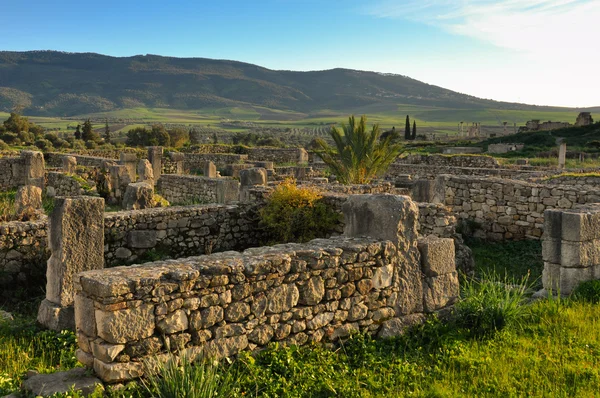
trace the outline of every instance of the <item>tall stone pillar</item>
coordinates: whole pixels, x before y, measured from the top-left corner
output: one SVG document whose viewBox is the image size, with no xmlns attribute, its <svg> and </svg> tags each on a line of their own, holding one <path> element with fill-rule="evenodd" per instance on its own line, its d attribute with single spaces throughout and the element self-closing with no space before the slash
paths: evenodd
<svg viewBox="0 0 600 398">
<path fill-rule="evenodd" d="M 152 165 L 154 181 L 155 185 L 162 173 L 162 168 L 163 146 L 153 146 L 148 148 L 148 159 Z"/>
<path fill-rule="evenodd" d="M 119 164 L 125 166 L 127 170 L 131 182 L 135 182 L 136 180 L 137 157 L 135 153 L 125 153 L 121 152 L 120 157 Z"/>
<path fill-rule="evenodd" d="M 75 294 L 74 277 L 77 273 L 84 271 L 104 268 L 104 199 L 98 197 L 84 196 L 60 197 L 55 199 L 55 207 L 49 219 L 49 247 L 51 251 L 51 256 L 47 263 L 47 276 L 46 297 L 41 304 L 38 313 L 38 322 L 50 329 L 57 330 L 70 329 L 74 330 L 75 326 L 74 311 L 73 307 Z"/>
<path fill-rule="evenodd" d="M 204 169 L 203 173 L 204 177 L 211 178 L 216 178 L 217 176 L 217 170 L 215 164 L 211 161 L 206 161 L 204 165 Z"/>
<path fill-rule="evenodd" d="M 561 143 L 559 147 L 558 160 L 558 168 L 561 169 L 565 168 L 567 147 L 566 143 Z"/>
<path fill-rule="evenodd" d="M 23 185 L 32 185 L 43 189 L 45 181 L 45 164 L 43 155 L 41 152 L 33 151 L 24 151 L 20 153 L 23 161 Z"/>
</svg>

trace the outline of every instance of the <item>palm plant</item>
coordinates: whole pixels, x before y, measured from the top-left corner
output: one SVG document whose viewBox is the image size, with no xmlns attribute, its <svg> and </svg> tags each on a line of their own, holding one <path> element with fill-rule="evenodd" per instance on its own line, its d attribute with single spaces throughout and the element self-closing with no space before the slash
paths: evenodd
<svg viewBox="0 0 600 398">
<path fill-rule="evenodd" d="M 380 132 L 378 124 L 374 125 L 370 131 L 367 130 L 366 121 L 366 116 L 362 116 L 358 124 L 353 114 L 349 119 L 348 125 L 342 123 L 342 132 L 334 126 L 329 130 L 336 147 L 330 147 L 323 139 L 317 139 L 316 143 L 321 151 L 317 154 L 329 167 L 336 176 L 338 181 L 343 184 L 364 184 L 383 174 L 402 151 L 401 145 L 393 143 L 393 136 L 391 135 L 379 140 Z"/>
</svg>

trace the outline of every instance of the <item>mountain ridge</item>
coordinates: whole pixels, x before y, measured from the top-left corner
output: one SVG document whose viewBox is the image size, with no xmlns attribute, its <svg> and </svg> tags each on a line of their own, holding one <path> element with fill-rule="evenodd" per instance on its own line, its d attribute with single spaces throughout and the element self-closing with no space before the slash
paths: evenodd
<svg viewBox="0 0 600 398">
<path fill-rule="evenodd" d="M 125 57 L 117 57 L 90 52 L 76 53 L 47 50 L 33 51 L 0 51 L 0 111 L 9 111 L 18 105 L 29 114 L 44 116 L 68 116 L 136 107 L 154 107 L 186 110 L 228 106 L 257 106 L 280 110 L 289 110 L 311 113 L 324 109 L 351 112 L 364 107 L 392 110 L 399 104 L 465 109 L 564 110 L 583 110 L 583 108 L 548 107 L 488 100 L 456 92 L 422 82 L 403 75 L 340 68 L 302 72 L 286 70 L 274 70 L 241 61 L 204 58 L 182 58 L 150 54 Z"/>
</svg>

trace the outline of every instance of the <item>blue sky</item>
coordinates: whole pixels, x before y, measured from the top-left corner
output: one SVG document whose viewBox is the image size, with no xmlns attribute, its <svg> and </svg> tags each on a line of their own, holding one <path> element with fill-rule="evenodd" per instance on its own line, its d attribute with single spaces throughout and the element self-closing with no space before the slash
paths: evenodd
<svg viewBox="0 0 600 398">
<path fill-rule="evenodd" d="M 600 106 L 600 48 L 600 0 L 343 0 L 294 0 L 148 1 L 108 0 L 103 2 L 47 0 L 14 1 L 4 0 L 2 6 L 3 22 L 0 26 L 0 50 L 27 50 L 48 49 L 77 52 L 95 52 L 117 56 L 144 54 L 230 59 L 253 63 L 273 69 L 314 70 L 342 67 L 402 74 L 436 85 L 485 98 L 545 105 L 580 106 Z"/>
</svg>

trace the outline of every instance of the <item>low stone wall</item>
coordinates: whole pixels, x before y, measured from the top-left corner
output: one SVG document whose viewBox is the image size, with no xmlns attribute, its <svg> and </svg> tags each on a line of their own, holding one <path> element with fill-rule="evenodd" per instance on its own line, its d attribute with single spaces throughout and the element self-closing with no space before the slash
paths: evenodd
<svg viewBox="0 0 600 398">
<path fill-rule="evenodd" d="M 421 164 L 437 166 L 463 167 L 474 168 L 498 168 L 499 166 L 497 160 L 490 156 L 478 155 L 432 155 L 412 154 L 403 158 L 399 158 L 395 163 L 402 164 Z"/>
<path fill-rule="evenodd" d="M 75 196 L 83 194 L 83 189 L 81 184 L 73 177 L 65 173 L 48 171 L 46 174 L 46 191 L 49 196 Z"/>
<path fill-rule="evenodd" d="M 20 185 L 22 185 L 23 175 L 22 177 L 23 159 L 18 157 L 2 157 L 0 160 L 0 190 L 9 190 L 17 188 Z"/>
<path fill-rule="evenodd" d="M 45 271 L 45 262 L 49 256 L 47 248 L 47 219 L 44 215 L 40 220 L 27 222 L 17 222 L 17 221 L 0 224 L 0 292 L 7 293 L 13 290 L 16 282 L 22 284 L 27 281 L 33 283 L 33 279 L 38 279 L 43 278 Z"/>
<path fill-rule="evenodd" d="M 170 207 L 118 212 L 105 214 L 105 264 L 109 266 L 120 264 L 138 262 L 142 259 L 151 259 L 150 254 L 157 256 L 167 256 L 175 258 L 236 249 L 237 250 L 258 245 L 265 235 L 258 229 L 256 210 L 251 206 L 239 206 L 206 205 L 200 206 Z"/>
<path fill-rule="evenodd" d="M 319 184 L 312 181 L 302 182 L 301 186 L 311 187 L 321 191 L 348 195 L 353 194 L 375 194 L 388 193 L 398 195 L 408 195 L 409 191 L 407 189 L 399 188 L 395 188 L 391 182 L 377 182 L 370 184 L 359 184 L 345 185 L 337 183 L 330 184 L 332 183 Z"/>
<path fill-rule="evenodd" d="M 184 156 L 184 170 L 188 171 L 195 170 L 204 170 L 204 164 L 208 161 L 212 161 L 218 168 L 224 168 L 227 164 L 242 163 L 248 159 L 248 155 L 242 154 L 207 154 L 185 153 Z"/>
<path fill-rule="evenodd" d="M 239 200 L 239 181 L 227 178 L 209 178 L 200 176 L 178 175 L 162 175 L 158 183 L 158 191 L 165 199 L 174 204 L 213 203 L 228 204 Z"/>
<path fill-rule="evenodd" d="M 384 337 L 399 335 L 406 327 L 424 320 L 423 314 L 442 310 L 455 301 L 458 294 L 458 280 L 453 260 L 454 256 L 452 241 L 448 239 L 418 239 L 416 231 L 416 207 L 408 198 L 362 195 L 354 198 L 344 210 L 348 218 L 347 237 L 314 240 L 306 244 L 289 244 L 249 249 L 242 253 L 230 252 L 127 267 L 88 271 L 75 275 L 75 317 L 79 349 L 76 357 L 106 382 L 120 382 L 144 375 L 144 360 L 165 360 L 169 355 L 184 352 L 193 360 L 199 356 L 216 357 L 232 356 L 242 350 L 260 349 L 275 340 L 283 345 L 342 340 L 354 332 L 364 332 Z M 371 227 L 360 221 L 369 214 L 375 224 Z M 391 205 L 397 212 L 391 217 L 383 209 Z M 370 238 L 356 238 L 372 232 L 377 236 Z"/>
<path fill-rule="evenodd" d="M 459 218 L 470 221 L 468 227 L 473 229 L 474 236 L 490 240 L 517 239 L 538 239 L 542 236 L 544 219 L 543 214 L 546 209 L 569 209 L 578 204 L 595 203 L 600 202 L 600 190 L 591 190 L 587 191 L 579 190 L 572 186 L 554 186 L 531 183 L 521 181 L 492 178 L 463 177 L 447 176 L 445 183 L 445 202 Z"/>
<path fill-rule="evenodd" d="M 546 179 L 541 180 L 540 183 L 547 185 L 552 185 L 571 186 L 575 189 L 580 190 L 600 189 L 600 176 L 588 175 L 584 175 L 579 176 L 575 175 L 563 175 L 565 176 L 558 175 L 554 177 Z"/>
<path fill-rule="evenodd" d="M 521 179 L 526 180 L 535 177 L 543 176 L 547 173 L 531 170 L 532 171 L 518 169 L 494 168 L 462 167 L 410 164 L 404 163 L 393 163 L 385 174 L 385 178 L 393 180 L 399 178 L 405 178 L 406 175 L 410 175 L 414 179 L 434 179 L 439 175 L 443 174 L 458 175 L 486 176 L 510 179 Z"/>
<path fill-rule="evenodd" d="M 110 160 L 116 162 L 118 161 L 113 158 L 109 158 L 85 155 L 66 153 L 49 152 L 45 154 L 45 158 L 49 166 L 56 167 L 62 167 L 62 159 L 69 156 L 75 157 L 77 161 L 77 165 L 89 167 L 93 167 L 100 168 L 105 161 Z"/>
<path fill-rule="evenodd" d="M 308 163 L 309 158 L 307 152 L 302 148 L 279 148 L 257 147 L 257 148 L 248 148 L 248 159 L 255 161 L 271 161 L 278 164 L 285 163 Z"/>
</svg>

